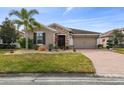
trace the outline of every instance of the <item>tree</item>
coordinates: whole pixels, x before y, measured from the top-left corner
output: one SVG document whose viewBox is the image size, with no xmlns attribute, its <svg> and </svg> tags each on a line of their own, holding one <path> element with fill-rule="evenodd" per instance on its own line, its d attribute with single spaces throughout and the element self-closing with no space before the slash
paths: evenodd
<svg viewBox="0 0 124 93">
<path fill-rule="evenodd" d="M 16 42 L 16 38 L 17 34 L 16 28 L 13 22 L 7 18 L 6 17 L 5 21 L 3 21 L 2 25 L 0 27 L 1 27 L 0 32 L 0 36 L 3 41 L 3 43 L 8 44 L 6 45 L 10 45 L 10 43 L 12 43 Z"/>
<path fill-rule="evenodd" d="M 9 13 L 10 16 L 14 16 L 19 17 L 15 20 L 14 21 L 17 25 L 18 30 L 20 27 L 23 27 L 23 29 L 25 32 L 26 43 L 25 46 L 26 44 L 26 49 L 28 49 L 28 40 L 29 36 L 28 35 L 28 31 L 34 31 L 34 28 L 41 28 L 41 24 L 36 21 L 33 17 L 35 14 L 39 14 L 40 13 L 36 10 L 35 9 L 28 11 L 24 8 L 23 7 L 20 11 L 14 10 Z"/>
<path fill-rule="evenodd" d="M 108 49 L 113 47 L 113 41 L 114 40 L 110 39 L 108 40 L 107 41 L 107 47 Z"/>
<path fill-rule="evenodd" d="M 122 31 L 116 30 L 114 30 L 112 34 L 113 41 L 115 46 L 120 46 L 118 45 L 122 44 L 124 36 L 124 33 L 123 35 Z"/>
</svg>

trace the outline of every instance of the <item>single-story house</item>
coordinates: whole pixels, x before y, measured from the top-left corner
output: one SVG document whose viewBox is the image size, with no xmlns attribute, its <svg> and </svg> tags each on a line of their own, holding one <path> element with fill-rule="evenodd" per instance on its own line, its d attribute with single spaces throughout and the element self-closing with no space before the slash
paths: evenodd
<svg viewBox="0 0 124 93">
<path fill-rule="evenodd" d="M 33 43 L 36 44 L 42 44 L 46 46 L 47 47 L 51 44 L 56 45 L 61 48 L 62 47 L 73 46 L 75 48 L 97 48 L 97 39 L 100 34 L 101 33 L 95 32 L 84 30 L 77 29 L 64 27 L 64 26 L 54 23 L 52 24 L 51 24 L 48 26 L 43 26 L 43 28 L 35 30 L 34 32 L 28 32 L 28 35 L 30 39 L 33 39 Z"/>
<path fill-rule="evenodd" d="M 119 31 L 121 31 L 124 35 L 124 28 L 116 28 L 118 29 L 113 29 L 104 33 L 99 36 L 98 40 L 98 44 L 102 44 L 104 48 L 105 47 L 107 46 L 107 40 L 109 40 L 113 35 L 113 31 L 116 31 L 114 30 Z M 124 41 L 121 43 L 124 44 Z"/>
</svg>

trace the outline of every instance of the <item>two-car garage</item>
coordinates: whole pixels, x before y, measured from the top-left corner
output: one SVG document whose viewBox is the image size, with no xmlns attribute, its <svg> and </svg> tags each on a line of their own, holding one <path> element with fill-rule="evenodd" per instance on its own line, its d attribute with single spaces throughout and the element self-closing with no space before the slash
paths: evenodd
<svg viewBox="0 0 124 93">
<path fill-rule="evenodd" d="M 97 39 L 100 34 L 101 33 L 90 31 L 85 30 L 75 29 L 71 28 L 73 37 L 73 42 L 74 48 L 82 49 L 80 48 L 84 49 L 83 48 L 85 49 L 92 48 L 97 48 Z"/>
<path fill-rule="evenodd" d="M 96 36 L 88 35 L 75 35 L 74 34 L 73 39 L 74 48 L 80 48 L 78 49 L 82 48 L 86 49 L 87 48 L 96 48 L 97 44 L 97 37 Z"/>
</svg>

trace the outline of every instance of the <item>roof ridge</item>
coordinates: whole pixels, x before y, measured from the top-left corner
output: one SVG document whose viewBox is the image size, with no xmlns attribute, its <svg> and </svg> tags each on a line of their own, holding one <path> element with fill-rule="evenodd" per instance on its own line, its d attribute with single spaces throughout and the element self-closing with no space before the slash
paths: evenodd
<svg viewBox="0 0 124 93">
<path fill-rule="evenodd" d="M 66 27 L 57 23 L 53 23 L 47 26 L 49 27 L 53 25 L 56 25 L 65 29 L 70 31 L 71 30 Z"/>
<path fill-rule="evenodd" d="M 120 27 L 122 28 L 118 28 L 112 29 L 102 34 L 104 35 L 101 36 L 110 36 L 114 30 L 118 30 L 119 31 L 124 30 L 124 27 Z"/>
</svg>

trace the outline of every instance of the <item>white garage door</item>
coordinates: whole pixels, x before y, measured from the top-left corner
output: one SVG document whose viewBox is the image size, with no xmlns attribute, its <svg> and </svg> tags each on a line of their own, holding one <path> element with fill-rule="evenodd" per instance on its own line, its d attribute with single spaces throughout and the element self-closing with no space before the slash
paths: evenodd
<svg viewBox="0 0 124 93">
<path fill-rule="evenodd" d="M 89 48 L 96 48 L 97 39 L 94 37 L 85 37 L 81 36 L 83 37 L 79 36 L 81 37 L 74 37 L 74 47 L 77 48 L 86 48 L 84 49 Z"/>
</svg>

